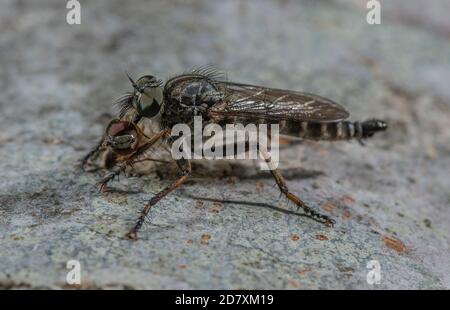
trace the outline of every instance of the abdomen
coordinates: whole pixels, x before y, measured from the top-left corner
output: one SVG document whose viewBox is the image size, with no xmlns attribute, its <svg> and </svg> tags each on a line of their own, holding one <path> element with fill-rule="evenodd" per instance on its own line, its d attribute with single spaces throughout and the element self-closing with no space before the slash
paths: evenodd
<svg viewBox="0 0 450 310">
<path fill-rule="evenodd" d="M 280 128 L 280 134 L 282 134 L 313 140 L 329 140 L 327 141 L 346 140 L 354 138 L 359 139 L 363 137 L 363 132 L 361 123 L 357 122 L 342 121 L 336 122 L 322 123 L 302 121 L 283 121 L 285 120 L 279 122 Z"/>
</svg>

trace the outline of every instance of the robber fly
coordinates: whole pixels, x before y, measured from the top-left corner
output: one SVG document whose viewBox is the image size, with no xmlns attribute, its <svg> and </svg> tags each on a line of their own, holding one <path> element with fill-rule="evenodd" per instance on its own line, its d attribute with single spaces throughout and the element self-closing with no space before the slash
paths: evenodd
<svg viewBox="0 0 450 310">
<path fill-rule="evenodd" d="M 377 132 L 385 130 L 388 126 L 384 121 L 373 119 L 361 122 L 345 121 L 350 115 L 342 106 L 331 100 L 314 94 L 231 82 L 216 70 L 210 67 L 202 67 L 169 79 L 165 83 L 150 75 L 143 76 L 135 81 L 128 75 L 133 91 L 126 94 L 118 100 L 120 107 L 119 119 L 115 119 L 109 124 L 99 145 L 85 157 L 85 161 L 102 146 L 108 145 L 116 155 L 115 167 L 99 183 L 101 190 L 107 190 L 107 184 L 128 167 L 132 165 L 158 143 L 162 142 L 170 146 L 175 140 L 170 134 L 172 126 L 179 123 L 192 125 L 194 116 L 201 116 L 204 124 L 213 123 L 221 125 L 241 123 L 245 125 L 251 123 L 279 124 L 280 133 L 305 139 L 334 141 L 355 139 L 361 141 L 372 136 Z M 191 165 L 188 159 L 175 160 L 182 175 L 173 183 L 155 195 L 147 202 L 134 226 L 126 236 L 131 239 L 136 239 L 138 231 L 144 223 L 151 208 L 164 197 L 184 183 L 191 174 Z M 304 210 L 306 216 L 332 227 L 335 221 L 327 216 L 314 211 L 288 189 L 287 184 L 278 170 L 272 169 L 271 173 L 282 194 L 288 199 Z M 157 119 L 161 129 L 149 138 L 137 124 L 144 119 Z M 270 160 L 268 153 L 263 153 L 262 156 L 268 164 Z M 133 115 L 132 119 L 124 120 L 131 110 Z"/>
</svg>

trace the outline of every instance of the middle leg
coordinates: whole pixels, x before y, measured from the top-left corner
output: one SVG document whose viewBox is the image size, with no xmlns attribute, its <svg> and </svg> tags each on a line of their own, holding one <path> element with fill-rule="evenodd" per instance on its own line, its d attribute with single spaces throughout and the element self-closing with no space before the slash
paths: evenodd
<svg viewBox="0 0 450 310">
<path fill-rule="evenodd" d="M 137 233 L 144 223 L 149 212 L 152 207 L 163 198 L 180 186 L 188 179 L 191 174 L 191 166 L 190 162 L 186 159 L 181 159 L 176 161 L 182 173 L 180 178 L 164 189 L 152 197 L 145 206 L 140 215 L 134 227 L 127 233 L 126 237 L 130 239 L 137 240 Z"/>
</svg>

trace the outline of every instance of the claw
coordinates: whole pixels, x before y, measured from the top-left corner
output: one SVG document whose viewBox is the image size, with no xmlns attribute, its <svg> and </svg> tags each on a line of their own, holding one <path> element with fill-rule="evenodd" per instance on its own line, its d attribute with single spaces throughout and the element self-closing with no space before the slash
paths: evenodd
<svg viewBox="0 0 450 310">
<path fill-rule="evenodd" d="M 96 184 L 99 186 L 100 186 L 99 191 L 99 192 L 103 193 L 108 191 L 107 183 L 115 178 L 116 175 L 113 173 L 109 173 L 111 174 L 106 175 L 101 181 Z"/>
<path fill-rule="evenodd" d="M 333 219 L 327 219 L 327 220 L 324 224 L 328 227 L 329 227 L 333 228 L 335 223 L 337 222 Z"/>
<path fill-rule="evenodd" d="M 132 230 L 133 231 L 128 232 L 125 236 L 126 239 L 131 240 L 136 240 L 138 239 L 137 234 L 136 232 Z"/>
<path fill-rule="evenodd" d="M 302 206 L 305 210 L 305 214 L 309 217 L 323 224 L 328 227 L 333 227 L 336 222 L 335 220 L 330 218 L 327 216 L 317 212 L 310 208 L 306 206 Z M 297 205 L 298 208 L 301 206 Z M 307 207 L 307 209 L 304 208 Z"/>
<path fill-rule="evenodd" d="M 109 191 L 107 186 L 106 182 L 102 182 L 100 183 L 99 184 L 99 193 L 105 193 Z"/>
</svg>

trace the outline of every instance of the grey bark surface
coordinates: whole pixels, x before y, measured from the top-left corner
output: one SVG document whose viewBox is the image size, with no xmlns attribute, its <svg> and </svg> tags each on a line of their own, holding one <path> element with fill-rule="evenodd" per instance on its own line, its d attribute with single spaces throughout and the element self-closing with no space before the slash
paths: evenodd
<svg viewBox="0 0 450 310">
<path fill-rule="evenodd" d="M 357 1 L 153 1 L 98 1 L 82 2 L 81 25 L 67 25 L 65 1 L 7 1 L 0 3 L 0 118 L 0 288 L 68 288 L 66 262 L 72 259 L 81 261 L 82 288 L 263 289 L 350 289 L 450 288 L 450 87 L 450 26 L 447 15 L 450 9 L 449 1 L 396 1 L 382 2 L 382 25 L 367 25 L 365 5 Z M 112 103 L 122 92 L 131 90 L 124 70 L 136 77 L 147 73 L 164 79 L 196 65 L 214 63 L 228 72 L 229 79 L 241 82 L 313 92 L 340 102 L 351 112 L 353 121 L 376 117 L 389 121 L 390 130 L 371 139 L 365 147 L 352 143 L 304 143 L 282 149 L 280 168 L 292 190 L 311 206 L 337 219 L 333 229 L 283 210 L 297 211 L 281 198 L 272 178 L 254 168 L 254 163 L 209 163 L 198 169 L 200 175 L 158 204 L 136 242 L 122 239 L 147 200 L 176 177 L 172 165 L 141 176 L 122 177 L 112 185 L 117 191 L 100 195 L 95 185 L 103 172 L 86 173 L 79 168 L 79 159 L 97 142 L 114 111 Z M 367 262 L 378 259 L 381 267 L 381 282 L 377 285 L 367 284 Z M 258 205 L 211 201 L 205 198 L 262 203 Z"/>
</svg>

